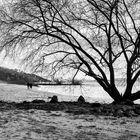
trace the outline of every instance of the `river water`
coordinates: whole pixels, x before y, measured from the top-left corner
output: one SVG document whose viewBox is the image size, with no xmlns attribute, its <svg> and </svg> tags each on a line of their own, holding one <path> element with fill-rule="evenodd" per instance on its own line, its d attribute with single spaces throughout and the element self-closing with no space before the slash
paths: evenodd
<svg viewBox="0 0 140 140">
<path fill-rule="evenodd" d="M 41 85 L 37 87 L 33 87 L 32 89 L 27 89 L 26 85 L 17 85 L 2 83 L 0 85 L 0 100 L 11 101 L 19 102 L 24 101 L 31 101 L 35 99 L 42 99 L 46 101 L 48 101 L 51 99 L 47 97 L 52 97 L 53 95 L 57 95 L 59 101 L 77 101 L 77 100 L 80 95 L 84 96 L 87 102 L 93 102 L 110 103 L 113 101 L 111 97 L 104 91 L 102 87 L 97 84 L 97 82 L 93 81 L 85 81 L 81 86 L 79 85 L 70 85 L 72 86 L 66 85 L 44 85 L 46 86 Z M 124 93 L 125 87 L 125 86 L 124 82 L 120 81 L 117 84 L 120 93 Z M 140 85 L 138 82 L 134 87 L 133 91 L 135 92 L 136 91 L 140 89 Z M 140 103 L 140 100 L 137 100 L 136 103 Z"/>
<path fill-rule="evenodd" d="M 69 98 L 76 96 L 80 96 L 80 95 L 84 96 L 87 100 L 87 101 L 91 102 L 95 101 L 93 102 L 104 102 L 109 103 L 113 101 L 112 99 L 103 89 L 97 82 L 93 81 L 87 81 L 85 82 L 81 85 L 54 85 L 56 86 L 52 85 L 41 86 L 40 85 L 39 90 L 51 92 L 69 96 Z M 117 86 L 120 92 L 123 93 L 125 89 L 125 82 L 122 80 L 118 80 L 117 82 Z M 133 89 L 133 92 L 137 91 L 140 87 L 139 84 L 140 86 L 139 82 L 137 82 Z M 136 103 L 140 103 L 140 100 L 137 100 Z M 70 99 L 73 100 L 73 99 L 74 98 Z"/>
</svg>

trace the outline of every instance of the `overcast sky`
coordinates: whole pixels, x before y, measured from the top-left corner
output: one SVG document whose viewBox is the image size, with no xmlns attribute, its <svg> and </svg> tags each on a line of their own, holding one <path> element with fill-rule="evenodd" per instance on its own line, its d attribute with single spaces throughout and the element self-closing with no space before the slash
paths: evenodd
<svg viewBox="0 0 140 140">
<path fill-rule="evenodd" d="M 6 1 L 8 0 L 1 0 L 0 0 L 0 4 L 4 4 L 5 2 Z"/>
<path fill-rule="evenodd" d="M 3 55 L 4 57 L 3 53 L 0 53 L 0 66 L 2 66 L 14 69 L 14 68 L 18 68 L 18 66 L 10 59 L 12 58 L 9 58 L 3 59 Z M 5 3 L 7 0 L 0 0 L 0 5 Z"/>
</svg>

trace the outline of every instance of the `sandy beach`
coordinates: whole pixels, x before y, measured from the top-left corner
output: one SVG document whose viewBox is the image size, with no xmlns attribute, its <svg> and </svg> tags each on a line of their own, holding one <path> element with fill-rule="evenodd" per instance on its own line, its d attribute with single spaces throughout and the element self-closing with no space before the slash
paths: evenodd
<svg viewBox="0 0 140 140">
<path fill-rule="evenodd" d="M 99 115 L 89 114 L 74 114 L 69 112 L 63 111 L 51 111 L 35 109 L 23 110 L 25 109 L 10 108 L 6 106 L 0 109 L 0 140 L 140 140 L 140 116 L 132 117 L 119 117 Z M 18 85 L 9 85 L 1 83 L 0 88 L 0 100 L 11 101 L 22 101 L 26 99 L 30 100 L 34 99 L 37 96 L 39 96 L 39 100 L 45 96 L 48 97 L 53 95 L 53 93 L 46 93 L 38 91 L 36 87 L 31 90 L 27 90 L 26 86 Z M 33 95 L 34 98 L 31 98 Z"/>
</svg>

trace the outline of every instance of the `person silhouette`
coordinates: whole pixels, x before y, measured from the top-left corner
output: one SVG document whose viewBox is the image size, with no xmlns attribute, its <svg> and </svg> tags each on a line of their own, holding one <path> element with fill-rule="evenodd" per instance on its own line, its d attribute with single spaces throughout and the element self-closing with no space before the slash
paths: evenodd
<svg viewBox="0 0 140 140">
<path fill-rule="evenodd" d="M 32 89 L 32 85 L 33 87 L 32 83 L 27 82 L 27 89 Z"/>
<path fill-rule="evenodd" d="M 30 83 L 29 86 L 32 90 L 32 83 Z"/>
<path fill-rule="evenodd" d="M 30 87 L 30 83 L 28 81 L 27 83 L 27 89 L 31 88 Z"/>
</svg>

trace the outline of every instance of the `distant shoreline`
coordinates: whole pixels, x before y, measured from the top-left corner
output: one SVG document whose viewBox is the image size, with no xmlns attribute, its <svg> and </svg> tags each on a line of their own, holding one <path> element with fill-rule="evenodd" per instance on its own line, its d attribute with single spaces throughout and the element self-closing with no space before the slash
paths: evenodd
<svg viewBox="0 0 140 140">
<path fill-rule="evenodd" d="M 78 86 L 76 85 L 81 86 L 86 84 L 34 84 L 37 85 L 47 85 L 58 86 L 62 86 L 67 85 L 76 86 Z"/>
</svg>

